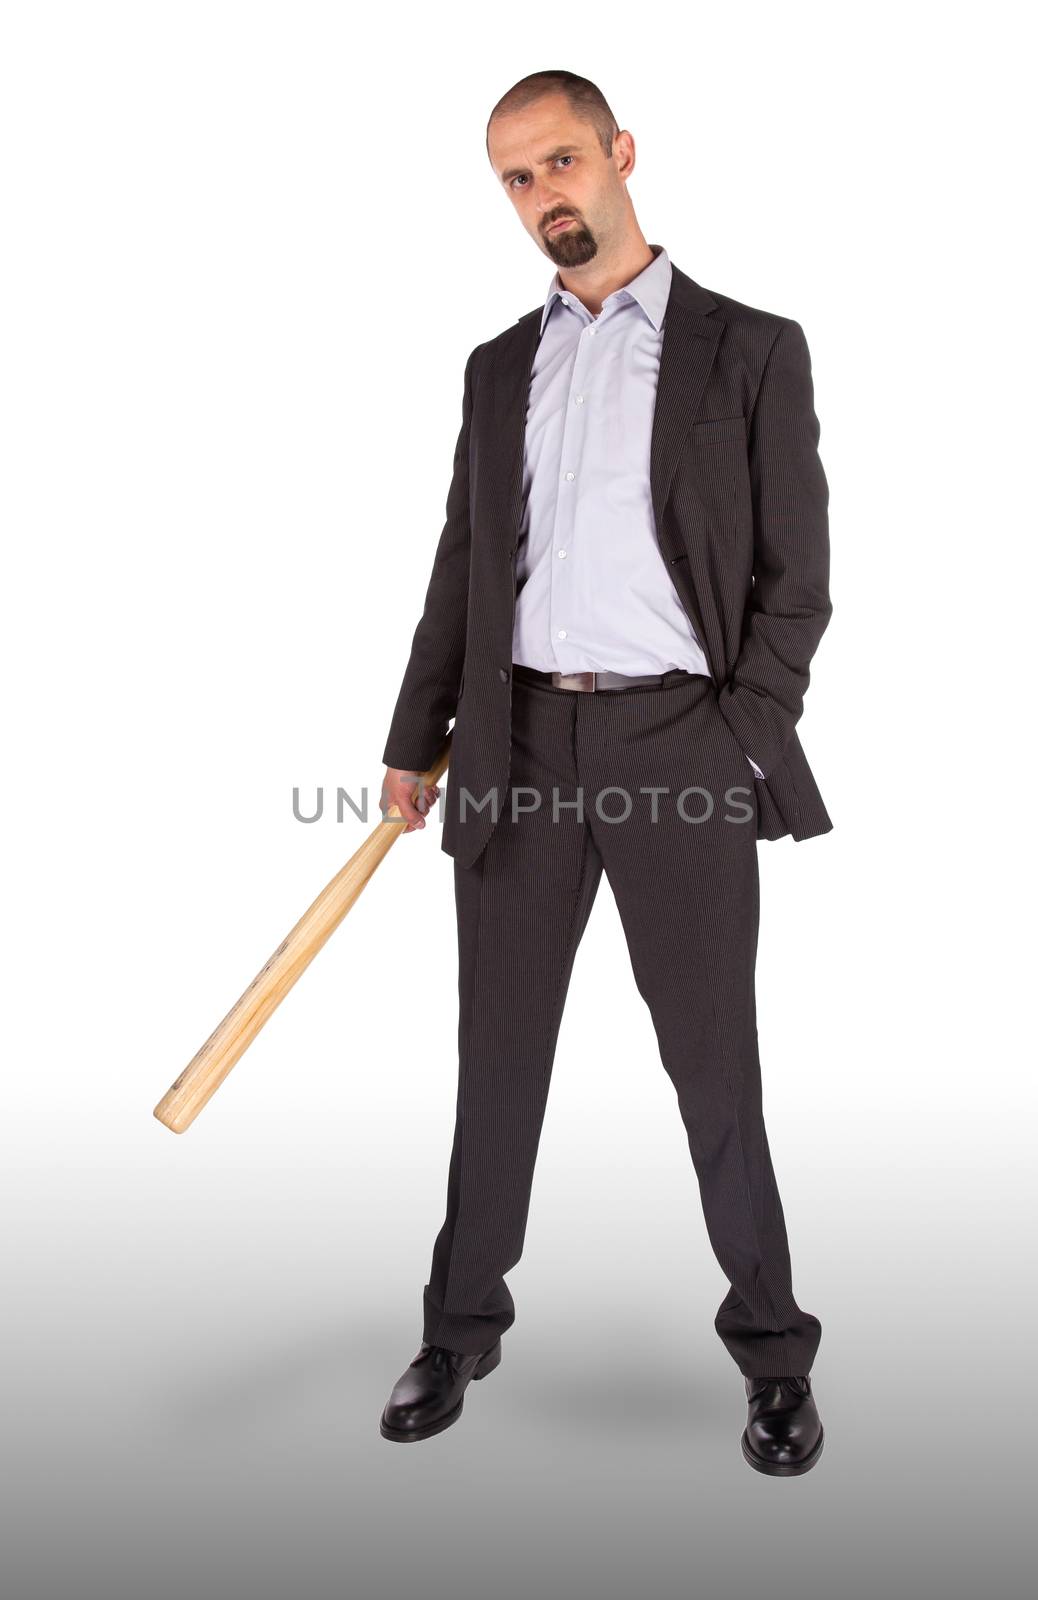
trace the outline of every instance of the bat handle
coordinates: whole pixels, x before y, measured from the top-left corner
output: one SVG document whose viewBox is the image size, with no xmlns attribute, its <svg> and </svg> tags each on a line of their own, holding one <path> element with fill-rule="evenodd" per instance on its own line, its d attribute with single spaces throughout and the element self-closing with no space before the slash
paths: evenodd
<svg viewBox="0 0 1038 1600">
<path fill-rule="evenodd" d="M 449 730 L 439 751 L 431 766 L 418 776 L 424 787 L 436 784 L 449 765 L 453 734 L 453 730 Z M 398 818 L 402 815 L 395 803 L 386 808 L 385 816 Z M 417 791 L 417 780 L 415 787 Z"/>
</svg>

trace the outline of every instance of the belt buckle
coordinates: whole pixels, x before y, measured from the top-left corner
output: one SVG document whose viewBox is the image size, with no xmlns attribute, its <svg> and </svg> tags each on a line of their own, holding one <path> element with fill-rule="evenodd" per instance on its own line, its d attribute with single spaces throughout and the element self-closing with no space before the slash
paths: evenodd
<svg viewBox="0 0 1038 1600">
<path fill-rule="evenodd" d="M 552 682 L 553 686 L 565 689 L 579 691 L 594 691 L 596 674 L 593 670 L 566 674 L 552 671 Z"/>
</svg>

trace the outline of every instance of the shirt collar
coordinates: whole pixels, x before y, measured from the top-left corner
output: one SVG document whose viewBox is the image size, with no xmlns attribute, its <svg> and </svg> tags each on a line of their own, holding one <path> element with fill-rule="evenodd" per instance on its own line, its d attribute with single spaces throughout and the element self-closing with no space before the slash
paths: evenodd
<svg viewBox="0 0 1038 1600">
<path fill-rule="evenodd" d="M 661 328 L 671 287 L 672 269 L 666 250 L 660 245 L 650 245 L 655 257 L 634 279 L 606 299 L 604 306 L 615 300 L 633 299 L 640 305 L 657 332 Z M 540 328 L 541 334 L 557 300 L 579 308 L 578 314 L 588 315 L 578 298 L 562 286 L 557 270 L 551 281 L 542 313 Z"/>
</svg>

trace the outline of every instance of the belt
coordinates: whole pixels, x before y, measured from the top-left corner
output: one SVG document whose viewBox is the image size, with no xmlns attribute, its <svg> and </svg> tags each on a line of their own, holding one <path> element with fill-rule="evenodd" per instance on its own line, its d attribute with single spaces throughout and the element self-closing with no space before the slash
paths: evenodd
<svg viewBox="0 0 1038 1600">
<path fill-rule="evenodd" d="M 701 675 L 689 673 L 684 669 L 673 669 L 661 675 L 627 675 L 605 670 L 585 671 L 570 673 L 551 672 L 530 668 L 520 664 L 513 664 L 513 676 L 521 681 L 535 682 L 566 690 L 578 691 L 621 690 L 633 687 L 648 686 L 655 687 Z"/>
</svg>

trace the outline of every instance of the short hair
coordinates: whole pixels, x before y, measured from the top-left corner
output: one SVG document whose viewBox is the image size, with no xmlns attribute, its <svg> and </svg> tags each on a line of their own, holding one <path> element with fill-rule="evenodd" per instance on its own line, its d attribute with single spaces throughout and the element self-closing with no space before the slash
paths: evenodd
<svg viewBox="0 0 1038 1600">
<path fill-rule="evenodd" d="M 592 125 L 605 155 L 611 157 L 614 140 L 619 130 L 617 122 L 600 89 L 588 79 L 562 69 L 534 72 L 518 81 L 497 102 L 488 118 L 486 139 L 489 154 L 489 133 L 492 122 L 500 116 L 524 110 L 542 99 L 554 94 L 563 93 L 574 115 Z"/>
</svg>

